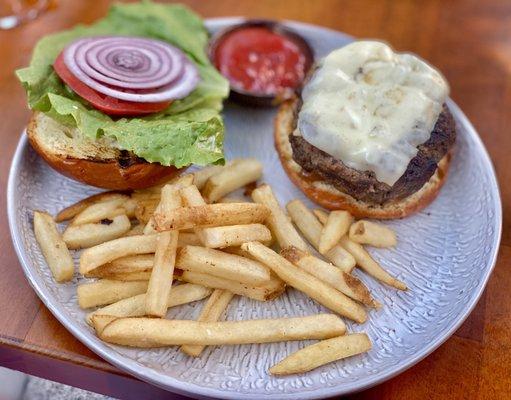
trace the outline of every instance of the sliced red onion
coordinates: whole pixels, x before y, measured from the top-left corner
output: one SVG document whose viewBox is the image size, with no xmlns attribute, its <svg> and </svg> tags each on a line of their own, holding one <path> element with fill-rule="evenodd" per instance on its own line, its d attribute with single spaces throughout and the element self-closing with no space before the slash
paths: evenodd
<svg viewBox="0 0 511 400">
<path fill-rule="evenodd" d="M 109 43 L 97 45 L 91 48 L 86 57 L 87 57 L 85 65 L 89 64 L 93 66 L 92 71 L 99 72 L 100 75 L 123 81 L 128 80 L 132 82 L 145 82 L 149 80 L 167 77 L 168 81 L 162 84 L 168 83 L 177 78 L 182 71 L 182 66 L 184 55 L 180 52 L 165 52 L 166 48 L 161 49 L 155 48 L 156 54 L 142 45 L 136 47 L 134 50 L 132 46 L 119 46 L 116 50 L 112 51 Z M 142 53 L 137 56 L 140 58 L 147 54 L 152 63 L 146 63 L 146 66 L 137 69 L 137 76 L 133 78 L 133 72 L 128 68 L 119 65 L 115 71 L 110 70 L 108 65 L 115 64 L 115 60 L 132 53 Z M 159 61 L 168 57 L 172 64 L 165 65 Z M 77 52 L 77 56 L 80 56 L 82 52 Z M 83 70 L 88 73 L 85 69 Z"/>
<path fill-rule="evenodd" d="M 151 39 L 129 37 L 113 36 L 82 38 L 72 43 L 65 48 L 63 54 L 64 62 L 73 75 L 86 85 L 103 94 L 122 100 L 147 103 L 160 102 L 179 99 L 187 96 L 197 85 L 200 79 L 197 68 L 185 55 L 182 51 L 164 42 Z"/>
</svg>

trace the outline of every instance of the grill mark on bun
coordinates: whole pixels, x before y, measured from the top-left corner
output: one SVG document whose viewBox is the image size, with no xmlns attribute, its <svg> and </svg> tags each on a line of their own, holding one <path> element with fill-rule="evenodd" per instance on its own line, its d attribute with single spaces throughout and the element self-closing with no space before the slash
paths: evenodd
<svg viewBox="0 0 511 400">
<path fill-rule="evenodd" d="M 128 168 L 133 165 L 140 163 L 145 163 L 146 161 L 138 157 L 131 152 L 126 150 L 120 150 L 117 160 L 119 167 L 124 169 Z"/>
</svg>

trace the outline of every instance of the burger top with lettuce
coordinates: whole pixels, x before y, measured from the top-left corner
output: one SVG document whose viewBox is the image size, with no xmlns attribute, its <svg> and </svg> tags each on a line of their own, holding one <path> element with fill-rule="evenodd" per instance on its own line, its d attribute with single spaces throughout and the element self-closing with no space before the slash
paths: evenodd
<svg viewBox="0 0 511 400">
<path fill-rule="evenodd" d="M 122 190 L 148 187 L 171 177 L 190 164 L 204 165 L 224 162 L 223 147 L 224 126 L 220 114 L 223 99 L 228 96 L 228 83 L 211 64 L 206 54 L 208 34 L 200 18 L 184 6 L 144 2 L 114 5 L 106 17 L 89 26 L 80 26 L 42 38 L 36 46 L 29 66 L 16 72 L 27 93 L 29 106 L 33 112 L 27 131 L 30 142 L 36 151 L 54 168 L 65 175 L 94 186 Z"/>
</svg>

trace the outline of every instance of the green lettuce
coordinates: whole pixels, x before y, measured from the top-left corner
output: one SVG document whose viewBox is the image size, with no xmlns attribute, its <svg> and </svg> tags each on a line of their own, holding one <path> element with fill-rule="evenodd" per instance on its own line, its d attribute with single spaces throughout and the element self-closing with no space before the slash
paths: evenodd
<svg viewBox="0 0 511 400">
<path fill-rule="evenodd" d="M 36 46 L 29 66 L 15 72 L 26 90 L 29 106 L 32 110 L 41 111 L 62 124 L 78 127 L 85 136 L 95 139 L 104 136 L 113 138 L 122 149 L 129 150 L 148 161 L 179 167 L 195 164 L 223 163 L 223 150 L 224 125 L 220 113 L 223 99 L 228 96 L 228 83 L 211 64 L 205 51 L 208 40 L 208 35 L 201 19 L 189 9 L 181 5 L 168 5 L 144 1 L 140 3 L 117 4 L 112 7 L 106 17 L 89 26 L 80 25 L 70 30 L 49 35 L 40 40 Z M 201 79 L 196 89 L 185 98 L 174 102 L 166 109 L 161 112 L 144 117 L 115 119 L 95 109 L 63 83 L 54 71 L 52 65 L 57 56 L 67 44 L 81 36 L 124 35 L 153 38 L 166 41 L 184 51 L 197 66 Z"/>
</svg>

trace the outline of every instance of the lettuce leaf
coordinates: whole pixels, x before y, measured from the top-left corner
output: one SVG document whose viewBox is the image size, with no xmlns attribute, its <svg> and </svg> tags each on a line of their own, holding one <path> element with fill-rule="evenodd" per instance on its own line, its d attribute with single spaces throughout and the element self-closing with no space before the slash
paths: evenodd
<svg viewBox="0 0 511 400">
<path fill-rule="evenodd" d="M 220 113 L 223 99 L 228 96 L 228 83 L 210 63 L 205 51 L 208 40 L 208 35 L 201 19 L 189 9 L 181 5 L 168 5 L 144 1 L 139 3 L 117 4 L 112 7 L 106 17 L 89 26 L 80 25 L 70 30 L 49 35 L 40 40 L 36 46 L 29 66 L 15 72 L 27 92 L 29 107 L 33 110 L 43 112 L 59 122 L 68 126 L 77 126 L 83 134 L 91 138 L 106 136 L 114 139 L 120 148 L 131 151 L 148 161 L 179 167 L 195 164 L 223 163 L 223 150 L 224 125 Z M 196 89 L 185 98 L 174 102 L 166 109 L 161 112 L 144 117 L 114 119 L 94 108 L 63 83 L 54 71 L 52 65 L 57 56 L 67 44 L 82 36 L 126 35 L 153 38 L 167 41 L 185 52 L 198 68 L 201 80 Z"/>
</svg>

